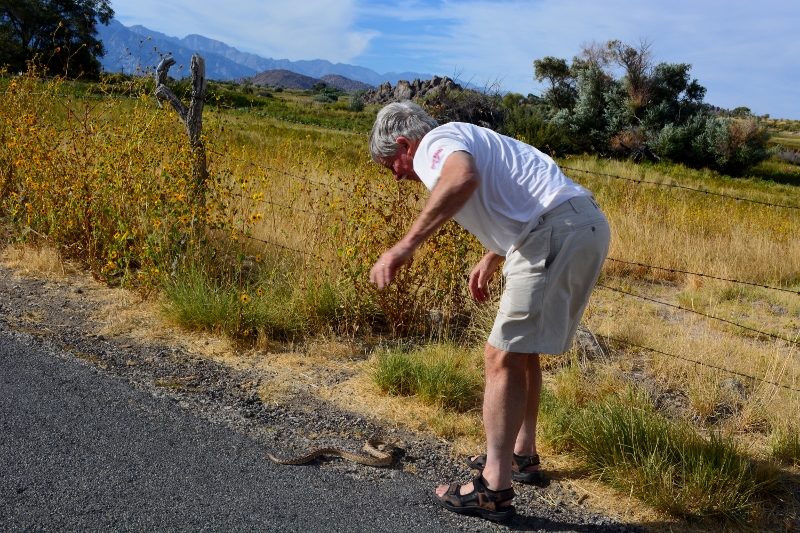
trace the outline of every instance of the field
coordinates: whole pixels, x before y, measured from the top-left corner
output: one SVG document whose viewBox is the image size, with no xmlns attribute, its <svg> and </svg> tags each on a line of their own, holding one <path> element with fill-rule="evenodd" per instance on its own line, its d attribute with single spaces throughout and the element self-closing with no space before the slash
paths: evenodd
<svg viewBox="0 0 800 533">
<path fill-rule="evenodd" d="M 266 358 L 280 345 L 301 348 L 330 341 L 332 354 L 346 348 L 371 354 L 358 379 L 321 393 L 385 414 L 398 423 L 451 438 L 462 450 L 480 451 L 481 350 L 494 309 L 472 303 L 466 292 L 465 275 L 482 252 L 477 242 L 451 222 L 430 240 L 387 291 L 379 292 L 366 279 L 373 260 L 403 234 L 427 196 L 419 184 L 394 183 L 368 156 L 365 136 L 377 110 L 349 111 L 345 101 L 326 105 L 297 90 L 249 97 L 223 85 L 212 88 L 203 123 L 209 173 L 202 202 L 194 192 L 193 160 L 181 123 L 172 110 L 158 108 L 147 84 L 122 79 L 81 87 L 23 77 L 0 79 L 0 198 L 5 230 L 13 246 L 47 247 L 85 266 L 106 283 L 125 287 L 163 305 L 166 318 L 188 329 L 223 334 L 251 358 Z M 567 461 L 578 475 L 598 479 L 683 522 L 670 527 L 734 529 L 749 521 L 764 528 L 799 526 L 785 517 L 797 517 L 800 455 L 800 240 L 800 166 L 771 159 L 740 179 L 668 164 L 635 164 L 581 156 L 559 157 L 566 174 L 593 191 L 612 224 L 610 256 L 584 318 L 585 329 L 569 354 L 544 357 L 546 377 L 541 436 L 543 450 Z M 775 136 L 785 146 L 797 137 L 783 131 Z M 495 277 L 491 291 L 499 297 L 502 281 Z"/>
</svg>

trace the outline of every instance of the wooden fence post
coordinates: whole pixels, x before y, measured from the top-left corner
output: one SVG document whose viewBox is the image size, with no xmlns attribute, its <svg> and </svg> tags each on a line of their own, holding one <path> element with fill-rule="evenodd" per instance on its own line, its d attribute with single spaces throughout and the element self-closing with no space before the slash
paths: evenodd
<svg viewBox="0 0 800 533">
<path fill-rule="evenodd" d="M 204 205 L 208 178 L 205 148 L 201 138 L 202 128 L 202 114 L 206 93 L 205 63 L 203 58 L 197 54 L 193 54 L 191 61 L 191 70 L 192 92 L 189 108 L 172 91 L 166 84 L 168 71 L 170 67 L 176 63 L 175 58 L 165 56 L 159 64 L 156 73 L 156 86 L 155 95 L 160 106 L 165 100 L 174 108 L 185 125 L 192 149 L 193 199 L 196 204 L 200 206 Z"/>
</svg>

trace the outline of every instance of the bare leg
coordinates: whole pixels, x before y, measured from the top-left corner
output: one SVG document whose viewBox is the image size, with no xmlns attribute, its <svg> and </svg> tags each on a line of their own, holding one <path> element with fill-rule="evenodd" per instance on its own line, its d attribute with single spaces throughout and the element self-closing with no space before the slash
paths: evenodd
<svg viewBox="0 0 800 533">
<path fill-rule="evenodd" d="M 536 430 L 542 384 L 542 375 L 539 354 L 529 354 L 527 358 L 526 376 L 527 382 L 527 399 L 524 419 L 516 440 L 514 448 L 514 453 L 521 456 L 531 456 L 537 454 L 536 439 Z M 534 471 L 540 468 L 537 466 L 530 466 L 525 471 Z"/>
<path fill-rule="evenodd" d="M 528 402 L 527 398 L 528 378 L 527 368 L 530 355 L 503 351 L 492 346 L 487 343 L 485 351 L 485 367 L 486 383 L 483 410 L 483 416 L 487 442 L 487 463 L 482 476 L 491 490 L 502 490 L 511 487 L 511 461 L 517 436 L 523 423 Z M 447 485 L 440 485 L 435 492 L 441 497 L 447 490 Z M 462 487 L 461 493 L 466 494 L 472 490 L 472 483 Z"/>
</svg>

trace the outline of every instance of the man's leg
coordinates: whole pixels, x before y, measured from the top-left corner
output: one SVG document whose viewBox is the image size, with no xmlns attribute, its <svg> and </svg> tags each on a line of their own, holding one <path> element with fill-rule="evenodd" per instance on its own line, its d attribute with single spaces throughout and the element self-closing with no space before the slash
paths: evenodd
<svg viewBox="0 0 800 533">
<path fill-rule="evenodd" d="M 525 414 L 523 422 L 515 442 L 514 453 L 520 456 L 532 456 L 537 454 L 536 439 L 536 432 L 538 415 L 542 385 L 542 375 L 539 354 L 528 354 L 527 359 L 526 375 L 527 383 L 527 394 Z M 530 466 L 525 471 L 534 471 L 540 468 L 537 466 Z"/>
<path fill-rule="evenodd" d="M 485 351 L 485 373 L 486 381 L 483 410 L 483 416 L 487 442 L 487 462 L 482 476 L 491 490 L 502 490 L 511 487 L 511 461 L 517 436 L 526 417 L 528 378 L 526 369 L 530 355 L 499 350 L 487 343 Z M 437 495 L 443 496 L 448 487 L 441 484 L 436 491 Z M 461 494 L 471 493 L 472 483 L 462 487 Z"/>
</svg>

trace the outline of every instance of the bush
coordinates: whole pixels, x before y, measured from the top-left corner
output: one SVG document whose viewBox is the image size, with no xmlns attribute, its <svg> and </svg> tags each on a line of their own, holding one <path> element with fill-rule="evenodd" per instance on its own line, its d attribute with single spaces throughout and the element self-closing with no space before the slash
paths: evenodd
<svg viewBox="0 0 800 533">
<path fill-rule="evenodd" d="M 349 110 L 355 112 L 359 112 L 363 111 L 365 107 L 364 96 L 367 91 L 355 91 L 350 95 L 349 104 Z"/>
<path fill-rule="evenodd" d="M 496 130 L 502 125 L 504 114 L 501 97 L 497 95 L 492 95 L 472 90 L 454 90 L 436 90 L 432 94 L 426 95 L 421 104 L 428 113 L 441 124 L 452 122 L 464 122 L 474 124 Z"/>
<path fill-rule="evenodd" d="M 315 96 L 314 96 L 313 100 L 316 101 L 326 103 L 334 103 L 338 101 L 338 96 L 334 95 L 326 94 L 319 94 Z"/>
<path fill-rule="evenodd" d="M 740 120 L 732 119 L 721 119 L 705 114 L 694 116 L 682 126 L 667 124 L 649 145 L 657 156 L 696 167 L 712 167 L 728 173 L 736 174 L 768 158 L 769 152 L 766 147 L 767 136 L 765 128 L 755 119 Z"/>
<path fill-rule="evenodd" d="M 565 133 L 562 129 L 549 121 L 546 115 L 546 110 L 541 106 L 518 105 L 506 110 L 504 122 L 498 132 L 520 140 L 547 152 L 560 152 L 568 148 L 569 143 Z"/>
</svg>

